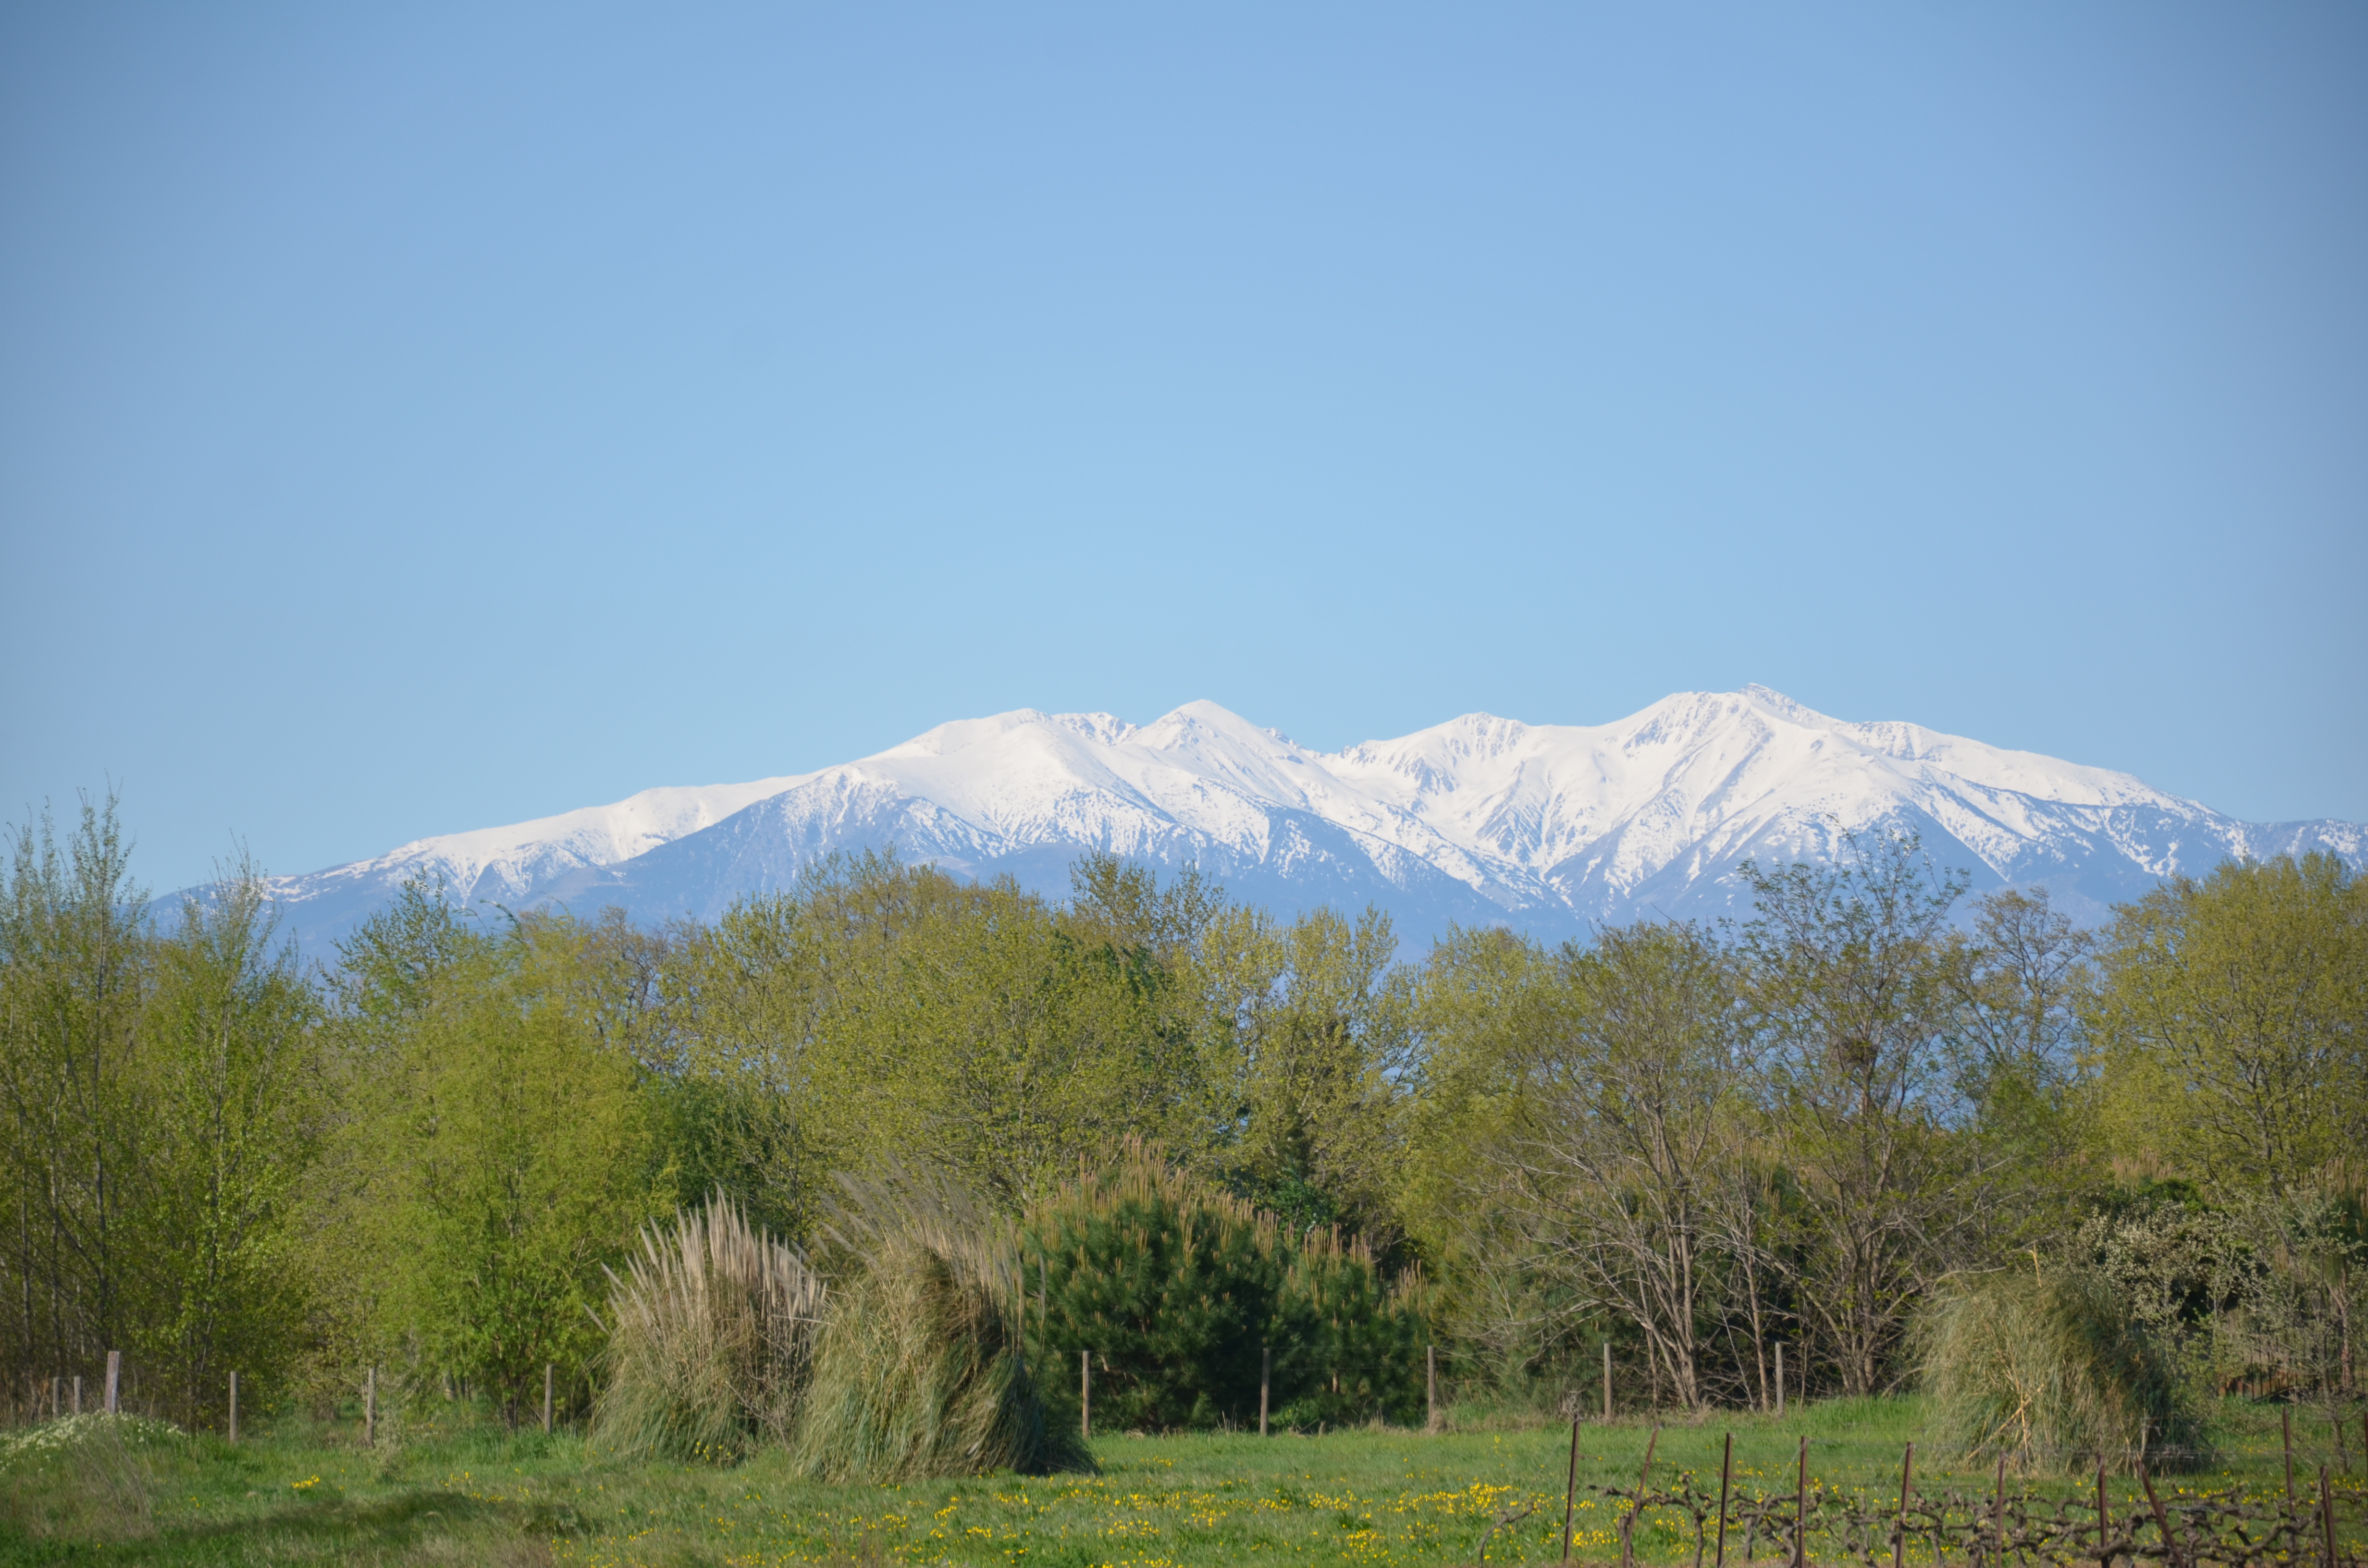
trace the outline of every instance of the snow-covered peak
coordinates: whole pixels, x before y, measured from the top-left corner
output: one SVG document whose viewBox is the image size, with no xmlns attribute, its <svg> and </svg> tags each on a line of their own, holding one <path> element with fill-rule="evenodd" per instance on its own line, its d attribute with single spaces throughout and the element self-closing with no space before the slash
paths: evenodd
<svg viewBox="0 0 2368 1568">
<path fill-rule="evenodd" d="M 583 808 L 500 827 L 473 830 L 416 840 L 380 856 L 301 879 L 276 879 L 291 892 L 304 883 L 353 882 L 391 888 L 417 876 L 442 882 L 461 896 L 488 899 L 517 897 L 568 870 L 617 864 L 705 829 L 768 797 L 795 787 L 810 776 L 786 776 L 732 785 L 653 788 L 608 805 Z"/>
<path fill-rule="evenodd" d="M 2172 870 L 2203 870 L 2221 858 L 2328 848 L 2359 861 L 2368 850 L 2359 825 L 2327 823 L 2251 827 L 2120 774 L 1902 723 L 1838 720 L 1761 686 L 1727 693 L 1678 692 L 1604 725 L 1540 725 L 1474 711 L 1402 737 L 1318 754 L 1207 699 L 1189 702 L 1139 727 L 1110 714 L 1022 710 L 941 724 L 886 751 L 818 772 L 704 789 L 663 789 L 532 822 L 418 841 L 381 857 L 279 884 L 303 927 L 333 929 L 422 871 L 476 899 L 620 902 L 641 914 L 713 913 L 739 893 L 783 885 L 821 853 L 887 845 L 973 876 L 1006 870 L 1060 892 L 1076 854 L 1096 848 L 1172 866 L 1192 860 L 1244 893 L 1271 903 L 1379 900 L 1422 930 L 1447 920 L 1508 919 L 1553 931 L 1636 913 L 1728 909 L 1738 895 L 1737 863 L 1827 854 L 1848 831 L 1907 828 L 1983 886 L 2045 880 L 2090 914 Z"/>
</svg>

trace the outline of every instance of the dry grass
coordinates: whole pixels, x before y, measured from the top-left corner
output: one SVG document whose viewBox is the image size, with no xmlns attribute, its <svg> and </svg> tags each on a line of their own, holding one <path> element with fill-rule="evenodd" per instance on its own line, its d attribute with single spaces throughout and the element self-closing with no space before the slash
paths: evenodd
<svg viewBox="0 0 2368 1568">
<path fill-rule="evenodd" d="M 815 1343 L 811 1381 L 791 1450 L 795 1467 L 818 1480 L 884 1482 L 1008 1471 L 1041 1471 L 1077 1460 L 1067 1439 L 1047 1434 L 1043 1410 L 1024 1364 L 1018 1246 L 1009 1228 L 946 1179 L 898 1173 L 875 1181 L 848 1182 L 829 1230 L 833 1303 Z"/>
<path fill-rule="evenodd" d="M 2104 1463 L 2126 1473 L 2143 1458 L 2156 1470 L 2190 1469 L 2203 1461 L 2199 1427 L 2171 1368 L 2100 1281 L 2080 1271 L 2016 1272 L 1991 1275 L 1938 1303 L 1924 1322 L 1923 1370 L 1940 1433 L 1968 1460 L 2003 1454 L 2026 1471 L 2072 1471 Z"/>
<path fill-rule="evenodd" d="M 748 1224 L 731 1202 L 719 1194 L 700 1210 L 679 1211 L 669 1229 L 645 1229 L 624 1278 L 612 1275 L 609 1383 L 598 1401 L 595 1432 L 598 1446 L 610 1453 L 724 1460 L 738 1458 L 751 1442 L 785 1443 L 791 1436 L 825 1295 L 821 1279 L 794 1251 Z"/>
</svg>

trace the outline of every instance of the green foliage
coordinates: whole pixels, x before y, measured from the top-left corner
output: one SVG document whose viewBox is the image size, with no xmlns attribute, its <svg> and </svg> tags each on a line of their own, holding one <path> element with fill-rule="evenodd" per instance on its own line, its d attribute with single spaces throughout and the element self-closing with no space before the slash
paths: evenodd
<svg viewBox="0 0 2368 1568">
<path fill-rule="evenodd" d="M 156 981 L 141 1041 L 150 1114 L 142 1153 L 154 1196 L 139 1229 L 150 1256 L 172 1260 L 155 1274 L 153 1313 L 132 1339 L 176 1384 L 172 1404 L 194 1419 L 221 1419 L 230 1369 L 240 1370 L 251 1409 L 279 1396 L 284 1374 L 300 1353 L 308 1298 L 298 1220 L 328 1110 L 316 1024 L 319 999 L 300 975 L 293 947 L 272 948 L 273 925 L 259 873 L 245 866 L 215 887 L 212 903 L 187 903 L 176 934 L 155 945 Z"/>
<path fill-rule="evenodd" d="M 1095 1357 L 1095 1418 L 1112 1428 L 1163 1429 L 1256 1422 L 1262 1347 L 1276 1344 L 1288 1260 L 1273 1219 L 1167 1165 L 1138 1143 L 1030 1207 L 1022 1229 L 1021 1254 L 1039 1286 L 1036 1343 L 1052 1362 L 1050 1376 L 1076 1368 L 1081 1353 Z"/>
<path fill-rule="evenodd" d="M 1421 1401 L 1419 1373 L 1427 1331 L 1417 1290 L 1393 1290 L 1365 1244 L 1326 1229 L 1292 1238 L 1269 1215 L 1168 1164 L 1138 1142 L 1030 1207 L 1021 1227 L 1021 1258 L 1037 1288 L 1034 1342 L 1058 1388 L 1084 1353 L 1093 1356 L 1093 1400 L 1097 1425 L 1145 1430 L 1256 1426 L 1261 1376 L 1270 1354 L 1269 1417 L 1284 1426 L 1408 1417 Z M 1054 1400 L 1065 1415 L 1076 1408 L 1065 1387 Z"/>
<path fill-rule="evenodd" d="M 108 1350 L 127 1351 L 128 1388 L 192 1426 L 213 1425 L 233 1368 L 250 1415 L 303 1392 L 322 1410 L 378 1368 L 386 1408 L 453 1379 L 516 1420 L 536 1406 L 547 1362 L 567 1391 L 605 1376 L 604 1442 L 642 1452 L 727 1454 L 791 1446 L 816 1472 L 915 1475 L 1057 1461 L 1081 1350 L 1094 1353 L 1099 1427 L 1248 1426 L 1262 1348 L 1273 1352 L 1272 1415 L 1288 1426 L 1413 1419 L 1428 1342 L 1464 1394 L 1591 1403 L 1609 1342 L 1622 1406 L 1770 1405 L 1779 1346 L 1788 1393 L 1883 1389 L 1912 1367 L 1907 1324 L 1937 1290 L 2020 1256 L 2078 1265 L 2190 1386 L 2263 1381 L 2335 1410 L 2358 1382 L 2358 1281 L 2368 1274 L 2355 1149 L 2368 1140 L 2368 892 L 2335 860 L 2271 861 L 2166 883 L 2100 932 L 2078 932 L 2034 890 L 1975 901 L 1906 839 L 1841 840 L 1834 864 L 1748 868 L 1755 913 L 1739 927 L 1642 923 L 1551 949 L 1500 931 L 1457 932 L 1406 964 L 1385 918 L 1315 910 L 1284 921 L 1102 854 L 1077 862 L 1065 903 L 872 856 L 835 858 L 712 923 L 463 915 L 438 888 L 414 885 L 309 974 L 274 935 L 263 881 L 245 864 L 160 922 L 145 915 L 111 802 L 16 835 L 0 885 L 0 1358 L 10 1389 L 99 1375 Z M 781 1324 L 796 1256 L 824 1259 L 835 1281 L 808 1350 Z"/>
<path fill-rule="evenodd" d="M 1423 1415 L 1425 1349 L 1431 1335 L 1419 1273 L 1408 1273 L 1394 1284 L 1383 1278 L 1365 1243 L 1329 1230 L 1301 1235 L 1289 1248 L 1290 1264 L 1279 1296 L 1271 1337 L 1282 1346 L 1277 1371 L 1286 1398 L 1273 1418 L 1281 1426 L 1301 1430 L 1383 1420 L 1418 1425 Z"/>
<path fill-rule="evenodd" d="M 482 935 L 416 902 L 372 921 L 350 947 L 348 1102 L 337 1164 L 348 1185 L 335 1247 L 360 1296 L 358 1319 L 366 1351 L 404 1358 L 418 1377 L 462 1376 L 518 1413 L 538 1397 L 545 1364 L 579 1378 L 601 1347 L 589 1309 L 602 1298 L 600 1267 L 671 1194 L 633 1060 L 599 1036 L 573 974 L 584 933 L 567 920 L 520 921 L 497 936 Z"/>
<path fill-rule="evenodd" d="M 10 865 L 0 878 L 0 1134 L 6 1141 L 5 1221 L 0 1238 L 8 1256 L 4 1323 L 12 1373 L 92 1367 L 144 1319 L 136 1221 L 150 1190 L 137 1151 L 150 1092 L 141 1070 L 138 1027 L 154 980 L 149 930 L 138 915 L 145 897 L 129 878 L 129 853 L 111 797 L 101 805 L 84 801 L 78 827 L 62 847 L 48 819 L 14 835 Z"/>
<path fill-rule="evenodd" d="M 2368 883 L 2329 855 L 2223 865 L 2206 879 L 2173 878 L 2116 914 L 2084 1012 L 2098 1076 L 2097 1107 L 2108 1148 L 2126 1161 L 2164 1163 L 2176 1172 L 2215 1186 L 2283 1192 L 2298 1187 L 2331 1158 L 2368 1146 Z"/>
<path fill-rule="evenodd" d="M 17 834 L 10 866 L 0 871 L 0 1348 L 17 1386 L 28 1372 L 96 1379 L 109 1349 L 126 1353 L 147 1374 L 146 1395 L 188 1421 L 218 1420 L 227 1369 L 240 1369 L 253 1397 L 271 1398 L 302 1346 L 310 1296 L 300 1250 L 302 1206 L 327 1113 L 317 1031 L 318 1000 L 287 946 L 276 944 L 260 874 L 244 862 L 180 909 L 173 931 L 162 935 L 139 914 L 145 899 L 128 879 L 128 854 L 111 801 L 85 804 L 79 827 L 62 849 L 49 825 Z"/>
<path fill-rule="evenodd" d="M 1757 906 L 1737 944 L 1747 1003 L 1760 1036 L 1761 1093 L 1770 1142 L 1792 1172 L 1804 1224 L 1800 1301 L 1811 1314 L 1846 1393 L 1873 1392 L 1906 1328 L 1949 1228 L 1980 1213 L 1981 1170 L 1939 1115 L 1952 1066 L 1944 1046 L 1956 1010 L 1947 939 L 1949 914 L 1964 887 L 1964 876 L 1933 868 L 1913 836 L 1864 842 L 1844 835 L 1833 863 L 1743 868 Z"/>
<path fill-rule="evenodd" d="M 2085 1471 L 2101 1462 L 2127 1472 L 2142 1459 L 2165 1471 L 2201 1465 L 2201 1425 L 2168 1358 L 2132 1319 L 2105 1280 L 2088 1271 L 2040 1269 L 1995 1272 L 1937 1300 L 1923 1323 L 1922 1369 L 1944 1439 L 1969 1463 L 2002 1453 L 2025 1471 Z"/>
<path fill-rule="evenodd" d="M 1243 1007 L 1234 1036 L 1233 1078 L 1243 1113 L 1238 1139 L 1221 1157 L 1231 1187 L 1299 1231 L 1338 1223 L 1386 1244 L 1398 1230 L 1391 1193 L 1398 1155 L 1395 1076 L 1408 1064 L 1411 1043 L 1406 1027 L 1407 978 L 1392 971 L 1397 943 L 1386 915 L 1370 910 L 1354 921 L 1322 907 L 1304 913 L 1285 927 L 1257 933 L 1272 980 Z"/>
</svg>

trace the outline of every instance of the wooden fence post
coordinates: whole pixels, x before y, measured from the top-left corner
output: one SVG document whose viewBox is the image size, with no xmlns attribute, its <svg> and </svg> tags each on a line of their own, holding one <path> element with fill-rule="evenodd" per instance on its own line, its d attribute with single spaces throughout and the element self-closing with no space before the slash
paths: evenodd
<svg viewBox="0 0 2368 1568">
<path fill-rule="evenodd" d="M 228 1420 L 227 1425 L 228 1441 L 234 1445 L 238 1440 L 238 1372 L 233 1369 L 229 1372 Z"/>
<path fill-rule="evenodd" d="M 1911 1440 L 1905 1447 L 1900 1498 L 1895 1533 L 1894 1568 L 1904 1568 L 1904 1557 L 1907 1530 L 1907 1515 L 1912 1485 L 1912 1469 L 1914 1446 Z"/>
<path fill-rule="evenodd" d="M 104 1404 L 106 1413 L 111 1415 L 119 1414 L 119 1392 L 120 1371 L 120 1351 L 109 1350 L 108 1354 Z"/>
<path fill-rule="evenodd" d="M 1725 1434 L 1723 1449 L 1722 1471 L 1717 1538 L 1714 1568 L 1724 1568 L 1725 1542 L 1726 1531 L 1732 1463 L 1732 1431 Z"/>
<path fill-rule="evenodd" d="M 2294 1474 L 2290 1405 L 2281 1409 L 2286 1495 L 2290 1505 L 2296 1501 Z"/>
<path fill-rule="evenodd" d="M 552 1363 L 546 1363 L 541 1421 L 543 1432 L 547 1435 L 552 1431 L 554 1369 Z"/>
<path fill-rule="evenodd" d="M 1437 1403 L 1436 1344 L 1427 1346 L 1426 1430 L 1436 1432 L 1438 1426 Z"/>
<path fill-rule="evenodd" d="M 364 1409 L 365 1431 L 365 1447 L 374 1447 L 374 1410 L 375 1369 L 374 1364 L 366 1369 Z"/>
<path fill-rule="evenodd" d="M 1806 1500 L 1806 1459 L 1808 1440 L 1804 1434 L 1800 1439 L 1796 1487 L 1796 1513 L 1793 1568 L 1806 1568 L 1805 1542 L 1807 1527 Z"/>
<path fill-rule="evenodd" d="M 1780 1421 L 1783 1416 L 1785 1406 L 1785 1373 L 1783 1343 L 1780 1341 L 1775 1344 L 1775 1375 L 1776 1390 L 1775 1413 Z"/>
<path fill-rule="evenodd" d="M 1602 1345 L 1602 1388 L 1603 1419 L 1608 1424 L 1612 1418 L 1611 1350 L 1607 1338 Z"/>
<path fill-rule="evenodd" d="M 1261 1358 L 1261 1375 L 1259 1399 L 1258 1430 L 1261 1437 L 1267 1437 L 1269 1430 L 1269 1410 L 1271 1366 L 1271 1346 L 1262 1346 Z"/>
<path fill-rule="evenodd" d="M 1090 1366 L 1091 1351 L 1086 1350 L 1080 1352 L 1081 1367 L 1081 1436 L 1090 1438 Z"/>
<path fill-rule="evenodd" d="M 2101 1568 L 2111 1568 L 2109 1526 L 2109 1505 L 2107 1488 L 2107 1472 L 2104 1461 L 2100 1459 L 2097 1472 L 2097 1504 L 2099 1515 L 2099 1562 Z"/>
<path fill-rule="evenodd" d="M 2007 1459 L 2002 1445 L 1998 1460 L 1994 1516 L 1996 1541 L 1996 1562 L 1999 1568 L 2003 1568 L 2006 1551 L 2006 1521 L 2004 1486 Z"/>
<path fill-rule="evenodd" d="M 78 1416 L 82 1412 L 82 1378 L 78 1373 L 72 1378 L 72 1414 Z"/>
<path fill-rule="evenodd" d="M 1576 1475 L 1582 1416 L 1574 1411 L 1572 1425 L 1572 1434 L 1565 1498 L 1565 1514 L 1562 1545 L 1562 1562 L 1568 1563 L 1571 1553 L 1574 1519 Z"/>
</svg>

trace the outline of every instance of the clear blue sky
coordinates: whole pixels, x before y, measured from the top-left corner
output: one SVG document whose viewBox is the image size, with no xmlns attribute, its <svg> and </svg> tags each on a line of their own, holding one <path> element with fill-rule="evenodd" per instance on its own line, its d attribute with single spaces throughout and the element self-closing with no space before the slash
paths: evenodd
<svg viewBox="0 0 2368 1568">
<path fill-rule="evenodd" d="M 1534 722 L 1606 722 L 1672 690 L 1764 683 L 1845 718 L 1898 718 L 2123 770 L 2250 819 L 2368 812 L 2368 6 L 2281 5 L 660 6 L 101 5 L 78 0 L 0 13 L 0 819 L 114 779 L 154 886 L 190 881 L 238 835 L 288 871 L 668 784 L 749 778 L 846 761 L 944 720 L 1015 707 L 1107 710 L 1139 722 L 1201 696 L 1326 749 L 1482 709 Z"/>
</svg>

